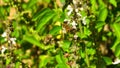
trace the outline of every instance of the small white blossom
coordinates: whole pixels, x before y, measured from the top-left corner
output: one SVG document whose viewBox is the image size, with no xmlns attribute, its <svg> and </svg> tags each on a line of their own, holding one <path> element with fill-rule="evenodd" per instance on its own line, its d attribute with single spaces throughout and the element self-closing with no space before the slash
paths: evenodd
<svg viewBox="0 0 120 68">
<path fill-rule="evenodd" d="M 75 12 L 78 12 L 78 9 L 75 9 Z"/>
<path fill-rule="evenodd" d="M 7 33 L 5 32 L 0 36 L 5 37 L 7 36 Z"/>
<path fill-rule="evenodd" d="M 79 9 L 82 11 L 85 9 L 82 7 Z"/>
<path fill-rule="evenodd" d="M 73 9 L 70 4 L 69 6 L 68 4 L 67 10 L 68 10 L 67 14 L 68 16 L 72 13 Z"/>
<path fill-rule="evenodd" d="M 16 44 L 15 40 L 17 39 L 15 38 L 10 38 L 10 40 L 8 40 L 8 43 L 12 43 L 14 46 Z"/>
<path fill-rule="evenodd" d="M 77 23 L 74 21 L 71 23 L 73 28 L 76 29 L 77 27 L 76 28 Z"/>
<path fill-rule="evenodd" d="M 76 4 L 78 3 L 77 0 L 73 0 L 73 3 Z"/>
<path fill-rule="evenodd" d="M 78 16 L 83 16 L 79 13 L 77 13 Z"/>
<path fill-rule="evenodd" d="M 117 59 L 113 62 L 111 63 L 115 65 L 120 63 L 120 59 Z"/>
<path fill-rule="evenodd" d="M 12 44 L 16 44 L 15 40 L 17 39 L 15 38 L 10 38 L 10 42 L 11 40 Z"/>
<path fill-rule="evenodd" d="M 7 48 L 3 46 L 2 47 L 1 54 L 5 54 L 3 53 L 5 52 Z"/>
<path fill-rule="evenodd" d="M 64 21 L 68 21 L 70 19 L 64 19 Z"/>
<path fill-rule="evenodd" d="M 86 16 L 82 18 L 82 22 L 85 26 L 86 24 L 86 17 L 88 16 Z"/>
<path fill-rule="evenodd" d="M 67 22 L 68 25 L 70 22 L 70 20 L 68 19 L 64 19 L 64 22 Z"/>
<path fill-rule="evenodd" d="M 76 40 L 78 37 L 78 35 L 75 34 L 74 37 Z"/>
</svg>

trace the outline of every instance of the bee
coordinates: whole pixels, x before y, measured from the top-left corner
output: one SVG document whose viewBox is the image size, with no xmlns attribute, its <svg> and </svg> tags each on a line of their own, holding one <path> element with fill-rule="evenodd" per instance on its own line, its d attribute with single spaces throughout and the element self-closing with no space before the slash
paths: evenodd
<svg viewBox="0 0 120 68">
<path fill-rule="evenodd" d="M 62 25 L 63 29 L 65 29 L 65 33 L 69 32 L 73 29 L 72 28 L 68 23 L 68 21 L 65 21 Z"/>
</svg>

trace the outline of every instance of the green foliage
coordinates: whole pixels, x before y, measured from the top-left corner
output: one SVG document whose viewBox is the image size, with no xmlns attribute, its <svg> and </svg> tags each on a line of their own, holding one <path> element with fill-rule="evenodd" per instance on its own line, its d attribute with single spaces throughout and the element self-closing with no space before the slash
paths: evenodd
<svg viewBox="0 0 120 68">
<path fill-rule="evenodd" d="M 54 68 L 108 68 L 111 66 L 112 68 L 116 68 L 120 66 L 120 64 L 116 64 L 115 59 L 119 59 L 120 57 L 120 27 L 119 29 L 120 23 L 120 4 L 119 6 L 120 2 L 119 0 L 1 0 L 0 3 L 0 68 Z"/>
</svg>

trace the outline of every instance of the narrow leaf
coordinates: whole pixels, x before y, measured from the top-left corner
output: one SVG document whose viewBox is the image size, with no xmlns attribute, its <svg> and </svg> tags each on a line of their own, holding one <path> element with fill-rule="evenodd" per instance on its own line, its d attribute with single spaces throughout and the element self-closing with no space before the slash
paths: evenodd
<svg viewBox="0 0 120 68">
<path fill-rule="evenodd" d="M 106 63 L 108 65 L 112 64 L 112 59 L 108 57 L 103 57 L 103 59 Z"/>
<path fill-rule="evenodd" d="M 120 16 L 116 17 L 115 23 L 116 23 L 120 22 Z"/>
<path fill-rule="evenodd" d="M 23 40 L 25 40 L 29 42 L 34 45 L 39 46 L 37 47 L 42 47 L 39 41 L 34 38 L 34 36 L 32 36 L 24 35 L 23 38 Z"/>
<path fill-rule="evenodd" d="M 54 26 L 52 30 L 51 29 L 49 33 L 53 35 L 57 34 L 61 29 L 63 27 L 59 26 Z"/>
<path fill-rule="evenodd" d="M 100 32 L 105 24 L 105 22 L 101 21 L 97 21 L 96 24 L 95 28 L 99 31 L 97 32 Z"/>
<path fill-rule="evenodd" d="M 120 24 L 116 23 L 115 24 L 114 22 L 113 27 L 115 34 L 120 41 L 120 27 L 119 29 L 120 25 Z"/>
<path fill-rule="evenodd" d="M 45 14 L 42 18 L 42 19 L 39 20 L 36 28 L 38 32 L 40 29 L 42 29 L 42 26 L 43 28 L 46 23 L 47 25 L 47 22 L 51 20 L 55 14 L 52 10 L 51 12 Z"/>
<path fill-rule="evenodd" d="M 117 7 L 117 3 L 116 0 L 109 0 L 110 3 L 115 7 Z"/>
<path fill-rule="evenodd" d="M 118 58 L 120 55 L 120 44 L 118 44 L 115 49 L 115 54 Z"/>
<path fill-rule="evenodd" d="M 42 10 L 38 12 L 34 15 L 32 20 L 35 21 L 38 19 L 41 19 L 42 17 L 42 16 L 51 11 L 49 8 L 44 8 L 46 9 L 42 9 Z"/>
<path fill-rule="evenodd" d="M 102 8 L 99 13 L 98 21 L 105 21 L 107 17 L 108 13 L 108 12 L 107 8 Z"/>
</svg>

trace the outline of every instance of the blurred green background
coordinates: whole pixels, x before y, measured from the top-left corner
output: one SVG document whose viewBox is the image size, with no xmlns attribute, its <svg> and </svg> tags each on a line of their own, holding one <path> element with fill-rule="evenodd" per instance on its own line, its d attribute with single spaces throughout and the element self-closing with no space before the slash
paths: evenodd
<svg viewBox="0 0 120 68">
<path fill-rule="evenodd" d="M 120 62 L 119 57 L 120 59 L 120 25 L 120 1 L 118 0 L 0 0 L 0 68 L 119 68 L 120 66 Z"/>
</svg>

